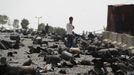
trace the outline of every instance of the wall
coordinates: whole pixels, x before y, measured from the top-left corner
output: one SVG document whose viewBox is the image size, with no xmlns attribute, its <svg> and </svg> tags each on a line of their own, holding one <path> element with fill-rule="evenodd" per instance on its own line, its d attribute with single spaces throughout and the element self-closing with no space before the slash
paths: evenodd
<svg viewBox="0 0 134 75">
<path fill-rule="evenodd" d="M 125 45 L 127 47 L 134 46 L 134 36 L 132 36 L 128 34 L 123 34 L 112 32 L 106 31 L 104 32 L 103 33 L 103 38 L 106 39 L 111 42 L 114 42 L 116 45 L 120 45 L 118 44 L 122 45 L 120 44 Z M 117 43 L 115 43 L 115 42 L 116 42 Z"/>
</svg>

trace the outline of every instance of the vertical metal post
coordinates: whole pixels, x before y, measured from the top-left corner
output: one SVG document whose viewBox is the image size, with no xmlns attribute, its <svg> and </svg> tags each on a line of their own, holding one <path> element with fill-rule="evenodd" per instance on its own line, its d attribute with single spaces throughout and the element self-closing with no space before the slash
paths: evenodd
<svg viewBox="0 0 134 75">
<path fill-rule="evenodd" d="M 39 26 L 39 22 L 42 17 L 43 16 L 37 17 L 38 16 L 34 17 L 37 18 L 38 22 L 38 28 Z"/>
</svg>

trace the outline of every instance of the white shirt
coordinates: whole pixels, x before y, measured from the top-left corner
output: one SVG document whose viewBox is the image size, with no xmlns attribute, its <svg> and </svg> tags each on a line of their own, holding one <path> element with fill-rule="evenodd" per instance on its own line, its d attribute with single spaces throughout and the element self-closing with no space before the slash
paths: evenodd
<svg viewBox="0 0 134 75">
<path fill-rule="evenodd" d="M 72 30 L 74 29 L 72 24 L 68 23 L 66 27 L 67 29 L 67 34 L 71 34 L 72 36 Z"/>
</svg>

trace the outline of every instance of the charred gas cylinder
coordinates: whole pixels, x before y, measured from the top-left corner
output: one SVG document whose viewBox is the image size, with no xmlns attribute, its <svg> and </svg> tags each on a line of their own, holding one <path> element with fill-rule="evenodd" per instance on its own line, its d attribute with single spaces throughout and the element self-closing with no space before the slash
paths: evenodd
<svg viewBox="0 0 134 75">
<path fill-rule="evenodd" d="M 61 55 L 61 58 L 65 60 L 73 60 L 74 59 L 73 54 L 70 53 L 66 51 L 63 51 Z"/>
</svg>

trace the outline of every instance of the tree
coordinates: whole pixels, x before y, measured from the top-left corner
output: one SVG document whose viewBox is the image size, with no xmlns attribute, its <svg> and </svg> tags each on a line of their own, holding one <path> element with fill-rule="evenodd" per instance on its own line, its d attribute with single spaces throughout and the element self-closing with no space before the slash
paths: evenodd
<svg viewBox="0 0 134 75">
<path fill-rule="evenodd" d="M 58 27 L 54 27 L 49 25 L 48 32 L 57 34 L 63 36 L 66 34 L 66 30 L 64 28 Z M 45 28 L 47 26 L 46 24 Z"/>
<path fill-rule="evenodd" d="M 8 22 L 8 17 L 5 15 L 0 15 L 0 24 L 4 25 L 5 24 Z"/>
<path fill-rule="evenodd" d="M 51 26 L 49 26 L 48 32 L 53 33 L 54 32 L 54 28 Z"/>
<path fill-rule="evenodd" d="M 19 28 L 19 20 L 18 19 L 14 19 L 13 26 L 15 28 Z"/>
<path fill-rule="evenodd" d="M 45 25 L 46 24 L 43 23 L 39 24 L 38 29 L 38 31 L 43 31 L 45 29 Z"/>
<path fill-rule="evenodd" d="M 29 21 L 27 19 L 24 19 L 21 21 L 21 25 L 23 29 L 28 29 Z"/>
<path fill-rule="evenodd" d="M 65 35 L 66 33 L 66 32 L 64 28 L 56 27 L 55 26 L 54 31 L 55 33 L 59 35 Z"/>
</svg>

